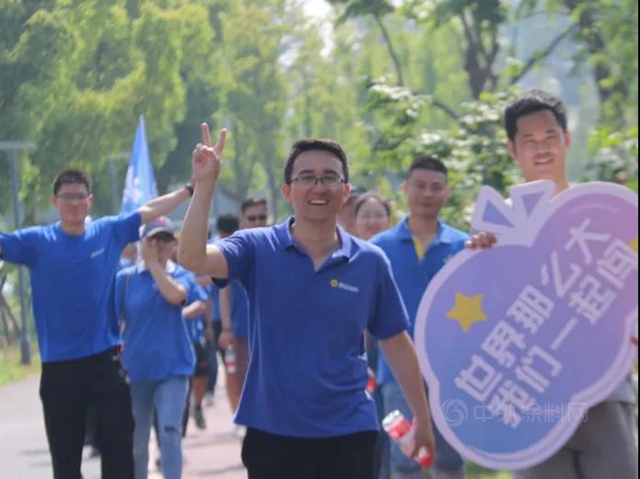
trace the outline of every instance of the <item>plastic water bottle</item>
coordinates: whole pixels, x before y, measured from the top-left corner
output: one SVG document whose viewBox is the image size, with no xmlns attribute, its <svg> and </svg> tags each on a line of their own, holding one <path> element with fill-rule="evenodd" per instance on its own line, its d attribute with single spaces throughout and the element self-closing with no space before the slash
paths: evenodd
<svg viewBox="0 0 640 479">
<path fill-rule="evenodd" d="M 237 373 L 236 354 L 235 350 L 233 346 L 229 346 L 225 353 L 225 366 L 228 374 L 233 374 Z"/>
<path fill-rule="evenodd" d="M 413 438 L 413 429 L 411 424 L 401 412 L 396 410 L 385 417 L 382 423 L 383 428 L 394 442 L 399 443 L 401 447 L 409 444 Z M 425 469 L 429 468 L 433 462 L 433 457 L 429 454 L 425 448 L 421 448 L 415 460 Z"/>
</svg>

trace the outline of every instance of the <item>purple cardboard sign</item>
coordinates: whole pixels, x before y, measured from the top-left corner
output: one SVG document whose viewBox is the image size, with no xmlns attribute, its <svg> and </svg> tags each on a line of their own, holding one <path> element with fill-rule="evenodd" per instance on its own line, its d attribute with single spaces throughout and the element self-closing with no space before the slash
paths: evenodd
<svg viewBox="0 0 640 479">
<path fill-rule="evenodd" d="M 638 196 L 630 190 L 612 183 L 591 183 L 577 186 L 552 199 L 554 188 L 552 182 L 536 182 L 511 189 L 511 203 L 505 202 L 492 188 L 482 189 L 472 224 L 476 230 L 494 232 L 499 238 L 499 246 L 487 251 L 465 251 L 453 258 L 428 287 L 416 318 L 415 340 L 423 373 L 429 385 L 430 402 L 436 424 L 449 443 L 463 455 L 487 468 L 516 470 L 537 465 L 554 454 L 569 440 L 592 406 L 605 399 L 629 374 L 638 350 L 629 339 L 637 334 L 638 302 Z"/>
</svg>

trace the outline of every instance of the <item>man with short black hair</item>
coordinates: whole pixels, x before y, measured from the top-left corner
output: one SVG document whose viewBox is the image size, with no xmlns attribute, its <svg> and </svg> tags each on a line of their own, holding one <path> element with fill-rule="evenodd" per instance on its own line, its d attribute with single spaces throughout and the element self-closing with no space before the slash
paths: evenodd
<svg viewBox="0 0 640 479">
<path fill-rule="evenodd" d="M 604 478 L 631 479 L 638 477 L 637 423 L 635 416 L 637 398 L 630 379 L 622 382 L 606 400 L 588 410 L 584 421 L 571 438 L 556 454 L 538 466 L 513 472 L 516 479 L 544 479 L 551 478 L 574 479 L 599 479 Z M 556 196 L 570 188 L 567 167 L 567 155 L 572 143 L 572 136 L 569 130 L 566 109 L 561 99 L 540 90 L 533 90 L 521 94 L 509 104 L 505 112 L 505 126 L 508 136 L 508 149 L 511 156 L 518 164 L 527 182 L 550 179 L 556 185 Z M 471 248 L 489 248 L 496 244 L 497 238 L 490 233 L 484 232 L 473 237 L 467 246 Z"/>
<path fill-rule="evenodd" d="M 152 201 L 131 214 L 104 218 L 87 223 L 88 212 L 93 203 L 90 181 L 82 171 L 66 170 L 55 179 L 51 203 L 59 211 L 60 221 L 53 225 L 27 228 L 10 233 L 0 233 L 0 259 L 29 267 L 31 278 L 34 315 L 42 363 L 40 394 L 43 405 L 46 430 L 53 463 L 54 479 L 80 479 L 86 412 L 90 407 L 96 413 L 100 435 L 103 479 L 133 479 L 133 422 L 129 387 L 120 360 L 119 347 L 121 343 L 115 308 L 114 285 L 122 250 L 127 244 L 139 240 L 139 227 L 167 213 L 190 197 L 190 190 L 186 187 Z"/>
<path fill-rule="evenodd" d="M 387 260 L 378 248 L 351 236 L 337 226 L 338 213 L 350 192 L 346 154 L 336 142 L 308 139 L 295 145 L 287 162 L 282 193 L 294 208 L 296 216 L 275 227 L 244 230 L 226 240 L 206 245 L 206 221 L 219 174 L 225 134 L 213 148 L 206 123 L 203 127 L 204 145 L 198 145 L 193 154 L 195 194 L 188 211 L 180 241 L 179 258 L 184 265 L 221 282 L 240 281 L 249 294 L 251 361 L 236 421 L 249 428 L 244 443 L 242 457 L 251 479 L 371 479 L 373 452 L 379 427 L 373 400 L 365 391 L 368 378 L 364 338 L 365 328 L 381 340 L 381 347 L 406 394 L 415 416 L 414 441 L 408 452 L 412 457 L 424 446 L 433 454 L 431 423 L 416 354 L 406 330 L 407 316 Z"/>
<path fill-rule="evenodd" d="M 430 282 L 454 255 L 465 248 L 468 235 L 449 226 L 439 218 L 440 211 L 451 194 L 448 178 L 448 169 L 441 160 L 435 157 L 418 157 L 410 166 L 406 180 L 402 187 L 407 199 L 409 214 L 399 225 L 375 237 L 371 241 L 385 252 L 391 263 L 394 276 L 409 314 L 411 335 L 421 300 Z M 465 477 L 464 462 L 460 456 L 446 441 L 436 428 L 435 432 L 436 444 L 436 454 L 432 474 L 433 479 L 461 479 Z M 394 377 L 383 356 L 380 361 L 377 379 L 382 391 L 385 413 L 399 410 L 410 417 L 411 412 Z M 397 445 L 391 445 L 391 466 L 396 479 L 421 479 L 425 475 L 418 465 L 404 456 Z"/>
<path fill-rule="evenodd" d="M 541 90 L 532 90 L 519 96 L 507 106 L 505 113 L 505 128 L 509 139 L 508 146 L 509 153 L 517 162 L 527 182 L 541 180 L 550 180 L 555 182 L 558 194 L 569 188 L 567 164 L 567 155 L 573 140 L 572 135 L 568 128 L 568 122 L 566 108 L 561 100 Z"/>
<path fill-rule="evenodd" d="M 250 197 L 243 201 L 241 208 L 241 228 L 243 229 L 255 227 L 267 227 L 269 217 L 268 210 L 268 203 L 266 198 L 262 197 Z"/>
<path fill-rule="evenodd" d="M 216 222 L 216 229 L 219 238 L 223 239 L 232 235 L 239 229 L 239 221 L 238 217 L 234 214 L 230 213 L 226 213 L 219 216 Z"/>
</svg>

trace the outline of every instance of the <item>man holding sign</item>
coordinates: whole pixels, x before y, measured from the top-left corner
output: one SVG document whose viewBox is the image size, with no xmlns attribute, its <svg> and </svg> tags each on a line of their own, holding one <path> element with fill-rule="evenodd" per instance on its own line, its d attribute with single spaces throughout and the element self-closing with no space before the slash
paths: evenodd
<svg viewBox="0 0 640 479">
<path fill-rule="evenodd" d="M 605 401 L 589 409 L 584 421 L 560 451 L 538 466 L 514 472 L 515 479 L 543 479 L 552 478 L 575 479 L 595 479 L 608 478 L 631 479 L 638 476 L 638 460 L 635 436 L 636 426 L 634 415 L 636 396 L 630 381 L 626 380 Z M 570 188 L 565 160 L 572 140 L 568 127 L 566 110 L 561 100 L 541 91 L 531 91 L 520 96 L 510 104 L 506 111 L 505 123 L 509 139 L 508 149 L 511 155 L 518 163 L 526 181 L 551 180 L 556 188 L 555 194 L 559 195 Z M 489 233 L 480 233 L 469 242 L 470 248 L 489 248 L 496 244 L 496 237 Z"/>
<path fill-rule="evenodd" d="M 225 137 L 224 130 L 215 148 L 211 146 L 207 124 L 203 128 L 204 145 L 198 145 L 193 154 L 195 194 L 185 219 L 179 250 L 180 263 L 199 273 L 212 276 L 221 287 L 235 279 L 246 288 L 250 306 L 249 332 L 251 355 L 244 391 L 235 421 L 248 427 L 242 454 L 250 479 L 368 479 L 372 476 L 373 454 L 378 428 L 374 401 L 365 391 L 368 378 L 364 339 L 365 328 L 377 337 L 414 413 L 414 442 L 409 453 L 414 457 L 424 446 L 433 455 L 433 441 L 428 407 L 415 352 L 407 332 L 407 317 L 387 260 L 378 248 L 352 237 L 337 225 L 339 211 L 350 193 L 348 161 L 340 145 L 328 140 L 303 140 L 295 145 L 285 167 L 283 194 L 294 207 L 295 216 L 279 226 L 241 231 L 228 239 L 207 246 L 207 218 L 220 171 Z"/>
</svg>

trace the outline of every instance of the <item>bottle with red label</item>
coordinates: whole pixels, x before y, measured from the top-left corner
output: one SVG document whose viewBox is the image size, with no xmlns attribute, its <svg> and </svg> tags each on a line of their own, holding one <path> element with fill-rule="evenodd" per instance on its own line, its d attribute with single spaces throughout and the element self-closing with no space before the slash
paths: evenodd
<svg viewBox="0 0 640 479">
<path fill-rule="evenodd" d="M 411 424 L 401 412 L 396 410 L 386 416 L 382 423 L 383 428 L 394 442 L 398 442 L 401 447 L 408 445 L 413 439 L 414 432 Z M 421 448 L 415 460 L 425 469 L 429 468 L 433 463 L 433 458 L 425 448 Z"/>
<path fill-rule="evenodd" d="M 227 373 L 232 374 L 237 373 L 236 354 L 234 347 L 231 345 L 226 349 L 225 354 L 225 365 Z"/>
</svg>

